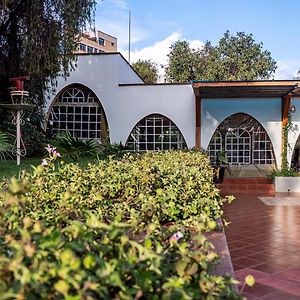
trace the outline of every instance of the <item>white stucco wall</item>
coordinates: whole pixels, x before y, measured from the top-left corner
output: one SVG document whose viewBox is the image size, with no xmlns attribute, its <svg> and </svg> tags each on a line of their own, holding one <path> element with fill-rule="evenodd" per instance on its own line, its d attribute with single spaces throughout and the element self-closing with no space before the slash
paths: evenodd
<svg viewBox="0 0 300 300">
<path fill-rule="evenodd" d="M 281 162 L 281 98 L 261 98 L 251 99 L 253 98 L 241 99 L 237 98 L 235 99 L 202 99 L 202 106 L 201 115 L 202 119 L 201 138 L 202 148 L 206 149 L 214 132 L 220 123 L 226 118 L 235 113 L 246 113 L 255 118 L 264 127 L 268 134 L 273 145 L 277 166 L 280 166 Z"/>
<path fill-rule="evenodd" d="M 194 104 L 195 102 L 194 93 L 191 85 L 149 85 L 139 86 L 121 86 L 118 90 L 118 106 L 115 110 L 111 129 L 111 139 L 116 142 L 121 141 L 125 143 L 129 134 L 133 128 L 141 119 L 150 114 L 155 113 L 159 113 L 167 117 L 172 120 L 182 133 L 189 148 L 195 147 L 195 115 Z"/>
<path fill-rule="evenodd" d="M 67 79 L 60 78 L 55 93 L 50 95 L 46 103 L 46 114 L 47 114 L 57 94 L 68 85 L 76 83 L 83 84 L 92 90 L 96 95 L 100 101 L 106 114 L 110 135 L 110 143 L 126 143 L 128 137 L 132 129 L 141 119 L 150 114 L 157 113 L 164 115 L 173 121 L 181 131 L 189 148 L 194 146 L 195 132 L 194 103 L 194 93 L 191 85 L 144 85 L 143 82 L 121 55 L 116 54 L 106 55 L 89 55 L 79 56 L 76 70 L 73 71 Z M 119 84 L 136 84 L 138 85 L 121 86 Z"/>
<path fill-rule="evenodd" d="M 54 93 L 46 96 L 46 102 L 45 113 L 47 114 L 51 105 L 55 99 L 55 97 L 61 90 L 70 85 L 77 83 L 85 85 L 95 93 L 102 105 L 106 115 L 109 129 L 114 126 L 110 122 L 115 118 L 113 118 L 118 101 L 117 96 L 118 95 L 119 83 L 138 83 L 142 84 L 143 82 L 121 55 L 115 54 L 107 54 L 103 55 L 83 55 L 78 57 L 77 68 L 71 72 L 70 76 L 65 79 L 59 77 L 57 86 Z"/>
</svg>

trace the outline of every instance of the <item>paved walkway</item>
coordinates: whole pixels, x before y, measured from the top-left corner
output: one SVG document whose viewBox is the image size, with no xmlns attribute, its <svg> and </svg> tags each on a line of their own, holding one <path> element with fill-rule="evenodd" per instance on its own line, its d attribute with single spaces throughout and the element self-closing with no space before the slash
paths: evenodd
<svg viewBox="0 0 300 300">
<path fill-rule="evenodd" d="M 251 274 L 255 277 L 256 283 L 254 287 L 246 287 L 243 294 L 248 299 L 266 299 L 279 300 L 300 299 L 300 206 L 267 206 L 254 195 L 236 194 L 236 200 L 225 208 L 225 216 L 226 220 L 232 222 L 226 230 L 226 235 L 232 260 L 234 270 L 237 279 L 242 281 L 246 275 Z"/>
</svg>

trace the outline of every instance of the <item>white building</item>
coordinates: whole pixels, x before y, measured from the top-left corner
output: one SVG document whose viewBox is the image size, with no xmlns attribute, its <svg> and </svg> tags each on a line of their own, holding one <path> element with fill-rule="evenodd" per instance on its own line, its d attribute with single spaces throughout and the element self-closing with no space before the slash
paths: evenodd
<svg viewBox="0 0 300 300">
<path fill-rule="evenodd" d="M 108 131 L 110 143 L 126 143 L 138 151 L 177 148 L 201 148 L 208 150 L 213 161 L 219 151 L 226 151 L 229 163 L 233 165 L 254 165 L 259 166 L 276 165 L 280 168 L 282 151 L 282 127 L 286 122 L 292 106 L 297 110 L 291 115 L 295 129 L 290 134 L 290 143 L 289 160 L 291 160 L 293 150 L 300 132 L 300 94 L 299 81 L 274 81 L 216 82 L 196 81 L 186 84 L 160 84 L 146 85 L 123 57 L 120 53 L 95 54 L 79 55 L 77 67 L 67 79 L 59 79 L 55 96 L 51 94 L 46 106 L 47 122 L 52 119 L 54 132 L 68 130 L 75 136 L 86 139 L 95 138 L 101 141 L 106 138 Z"/>
</svg>

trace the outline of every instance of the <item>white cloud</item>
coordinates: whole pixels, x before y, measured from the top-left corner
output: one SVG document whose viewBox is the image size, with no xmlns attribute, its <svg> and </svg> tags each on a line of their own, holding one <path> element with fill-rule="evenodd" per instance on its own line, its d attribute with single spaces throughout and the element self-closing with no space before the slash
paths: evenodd
<svg viewBox="0 0 300 300">
<path fill-rule="evenodd" d="M 167 54 L 168 54 L 170 50 L 170 46 L 176 41 L 181 38 L 181 34 L 177 32 L 173 33 L 163 40 L 157 42 L 150 46 L 140 49 L 135 49 L 131 51 L 131 63 L 138 61 L 139 59 L 144 60 L 151 60 L 158 64 L 158 66 L 165 65 L 166 65 L 167 61 Z M 128 58 L 128 50 L 121 50 L 121 51 L 125 58 Z"/>
<path fill-rule="evenodd" d="M 202 41 L 198 40 L 191 40 L 189 41 L 188 41 L 190 45 L 190 48 L 193 49 L 199 49 L 203 47 L 204 45 L 204 43 Z"/>
<path fill-rule="evenodd" d="M 296 77 L 297 73 L 297 72 L 300 68 L 300 60 L 281 60 L 279 61 L 278 62 L 278 67 L 275 73 L 275 74 L 274 78 L 277 79 L 285 80 L 286 79 L 292 79 Z"/>
<path fill-rule="evenodd" d="M 138 61 L 139 59 L 144 60 L 151 60 L 158 65 L 159 72 L 160 76 L 164 74 L 164 68 L 160 67 L 163 65 L 164 67 L 168 62 L 168 55 L 170 51 L 170 46 L 175 42 L 182 39 L 182 34 L 178 32 L 174 32 L 164 39 L 144 48 L 140 49 L 134 49 L 131 53 L 131 63 Z M 200 48 L 205 44 L 198 40 L 189 40 L 190 47 L 194 49 Z M 128 58 L 128 50 L 120 50 L 126 59 Z"/>
</svg>

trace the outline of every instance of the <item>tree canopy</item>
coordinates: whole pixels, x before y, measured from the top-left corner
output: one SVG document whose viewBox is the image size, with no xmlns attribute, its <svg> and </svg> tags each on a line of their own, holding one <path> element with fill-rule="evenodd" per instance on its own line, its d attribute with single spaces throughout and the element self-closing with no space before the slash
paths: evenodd
<svg viewBox="0 0 300 300">
<path fill-rule="evenodd" d="M 206 71 L 207 65 L 207 59 L 212 49 L 210 42 L 208 42 L 200 49 L 191 49 L 189 43 L 186 41 L 177 41 L 171 46 L 171 50 L 169 54 L 169 63 L 166 69 L 166 75 L 168 80 L 172 82 L 188 82 L 196 78 L 201 80 Z"/>
<path fill-rule="evenodd" d="M 61 72 L 66 75 L 70 69 L 70 65 L 76 58 L 72 55 L 77 46 L 77 42 L 76 38 L 86 25 L 92 21 L 96 2 L 95 0 L 70 0 L 66 1 L 56 0 L 1 0 L 0 27 L 0 74 L 3 81 L 9 77 L 22 76 L 26 75 L 31 77 L 29 89 L 35 91 L 32 96 L 40 97 L 40 93 L 45 87 L 48 80 L 53 79 Z"/>
<path fill-rule="evenodd" d="M 269 51 L 263 49 L 263 44 L 255 42 L 252 34 L 246 34 L 243 32 L 237 32 L 236 36 L 231 35 L 229 31 L 227 31 L 216 46 L 212 46 L 209 41 L 200 49 L 191 49 L 188 42 L 184 41 L 177 41 L 171 47 L 169 55 L 169 63 L 166 69 L 166 75 L 169 81 L 174 82 L 187 82 L 194 79 L 203 80 L 254 80 L 271 79 L 276 69 L 276 63 Z"/>
<path fill-rule="evenodd" d="M 132 64 L 132 66 L 134 69 L 139 75 L 143 80 L 144 82 L 149 84 L 157 82 L 158 76 L 158 70 L 156 64 L 150 60 L 138 60 L 138 61 Z"/>
</svg>

